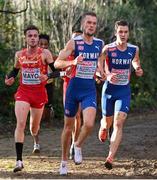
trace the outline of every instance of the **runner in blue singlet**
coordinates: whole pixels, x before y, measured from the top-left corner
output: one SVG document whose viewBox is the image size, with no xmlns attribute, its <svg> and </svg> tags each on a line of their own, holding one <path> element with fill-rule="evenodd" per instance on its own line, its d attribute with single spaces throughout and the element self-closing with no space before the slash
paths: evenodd
<svg viewBox="0 0 157 180">
<path fill-rule="evenodd" d="M 62 159 L 60 167 L 60 174 L 65 176 L 68 172 L 67 167 L 68 151 L 70 143 L 70 139 L 72 130 L 73 129 L 75 116 L 77 112 L 79 103 L 80 102 L 83 115 L 83 125 L 81 131 L 77 140 L 74 145 L 74 152 L 75 150 L 74 158 L 75 164 L 82 164 L 82 157 L 81 148 L 87 136 L 89 135 L 93 128 L 96 114 L 96 109 L 97 105 L 96 98 L 96 90 L 94 76 L 97 66 L 99 67 L 100 72 L 103 77 L 105 76 L 103 69 L 103 57 L 101 53 L 103 46 L 103 41 L 94 37 L 93 36 L 96 30 L 97 22 L 97 18 L 95 13 L 91 12 L 89 13 L 85 13 L 82 17 L 81 26 L 82 24 L 83 34 L 69 41 L 64 49 L 60 53 L 58 58 L 55 63 L 55 68 L 64 68 L 72 65 L 76 65 L 75 72 L 69 83 L 66 94 L 65 103 L 65 111 L 64 109 L 65 114 L 64 127 L 62 134 Z M 68 56 L 74 52 L 75 59 L 71 61 L 67 61 Z"/>
<path fill-rule="evenodd" d="M 99 138 L 101 142 L 105 141 L 107 137 L 107 131 L 111 126 L 113 120 L 113 132 L 110 141 L 110 147 L 108 156 L 105 162 L 105 167 L 108 169 L 112 169 L 112 163 L 120 143 L 122 136 L 123 125 L 129 111 L 130 105 L 130 99 L 131 95 L 130 86 L 131 64 L 133 67 L 137 76 L 143 76 L 143 71 L 140 64 L 139 55 L 139 49 L 137 46 L 127 43 L 129 35 L 129 27 L 127 21 L 117 21 L 115 24 L 115 29 L 116 41 L 112 43 L 107 45 L 103 48 L 103 52 L 104 52 L 106 56 L 105 63 L 105 69 L 107 76 L 107 81 L 104 83 L 102 91 L 102 100 L 101 98 L 102 106 L 102 115 L 101 124 L 99 132 Z"/>
</svg>

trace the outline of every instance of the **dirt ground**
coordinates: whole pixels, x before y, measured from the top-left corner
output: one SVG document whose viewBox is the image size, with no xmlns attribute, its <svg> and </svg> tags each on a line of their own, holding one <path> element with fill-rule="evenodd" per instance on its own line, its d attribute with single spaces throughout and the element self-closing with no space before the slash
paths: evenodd
<svg viewBox="0 0 157 180">
<path fill-rule="evenodd" d="M 135 115 L 129 115 L 125 125 L 123 136 L 123 140 L 120 147 L 113 165 L 113 169 L 109 170 L 105 169 L 104 165 L 104 161 L 108 151 L 109 142 L 102 143 L 98 141 L 97 134 L 99 127 L 98 119 L 96 122 L 96 124 L 92 134 L 86 141 L 83 147 L 83 163 L 80 165 L 74 165 L 73 161 L 69 160 L 68 164 L 69 172 L 68 176 L 60 176 L 58 172 L 60 161 L 61 148 L 60 143 L 60 138 L 62 127 L 58 128 L 41 128 L 40 136 L 41 148 L 41 152 L 40 156 L 35 156 L 31 154 L 33 145 L 32 138 L 28 132 L 25 139 L 24 150 L 24 165 L 25 167 L 22 172 L 17 173 L 13 173 L 12 171 L 15 164 L 15 154 L 13 134 L 5 136 L 0 136 L 0 178 L 3 179 L 72 179 L 115 179 L 119 178 L 124 179 L 136 178 L 143 179 L 157 179 L 157 114 L 151 113 L 153 114 Z"/>
</svg>

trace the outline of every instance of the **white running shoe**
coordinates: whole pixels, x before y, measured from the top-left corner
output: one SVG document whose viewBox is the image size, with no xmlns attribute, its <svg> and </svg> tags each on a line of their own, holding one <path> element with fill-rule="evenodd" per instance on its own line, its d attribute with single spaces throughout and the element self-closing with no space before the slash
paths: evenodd
<svg viewBox="0 0 157 180">
<path fill-rule="evenodd" d="M 22 170 L 24 168 L 23 163 L 21 160 L 18 160 L 16 163 L 16 165 L 14 169 L 13 168 L 13 172 L 17 172 Z"/>
<path fill-rule="evenodd" d="M 82 152 L 81 148 L 74 145 L 74 161 L 76 165 L 78 165 L 82 163 Z"/>
<path fill-rule="evenodd" d="M 35 154 L 39 154 L 40 152 L 40 145 L 38 144 L 34 144 L 34 148 L 32 153 Z"/>
<path fill-rule="evenodd" d="M 68 173 L 67 162 L 63 161 L 65 162 L 61 162 L 59 171 L 60 175 L 67 175 Z"/>
</svg>

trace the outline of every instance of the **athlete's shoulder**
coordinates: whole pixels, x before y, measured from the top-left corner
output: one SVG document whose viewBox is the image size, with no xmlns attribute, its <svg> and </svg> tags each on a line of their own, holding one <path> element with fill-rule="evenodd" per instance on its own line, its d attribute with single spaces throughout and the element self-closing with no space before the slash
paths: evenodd
<svg viewBox="0 0 157 180">
<path fill-rule="evenodd" d="M 127 43 L 127 46 L 131 48 L 136 48 L 137 50 L 138 46 L 130 43 Z"/>
<path fill-rule="evenodd" d="M 51 53 L 49 49 L 45 49 L 41 48 L 41 50 L 40 48 L 41 52 L 46 53 Z"/>
<path fill-rule="evenodd" d="M 103 40 L 95 37 L 93 37 L 93 40 L 97 42 L 102 43 L 104 47 L 104 44 L 105 44 Z"/>
<path fill-rule="evenodd" d="M 18 57 L 22 56 L 23 52 L 26 51 L 26 48 L 16 51 L 15 56 Z"/>
<path fill-rule="evenodd" d="M 110 49 L 114 48 L 113 49 L 117 47 L 116 42 L 112 42 L 112 43 L 107 44 L 108 48 Z"/>
<path fill-rule="evenodd" d="M 82 35 L 79 35 L 72 38 L 74 41 L 81 41 L 82 40 L 83 42 L 83 38 Z"/>
<path fill-rule="evenodd" d="M 114 51 L 118 48 L 117 47 L 115 42 L 111 42 L 113 43 L 106 44 L 103 49 L 105 51 Z"/>
<path fill-rule="evenodd" d="M 127 46 L 129 50 L 135 53 L 139 52 L 139 47 L 136 45 L 130 44 L 132 43 L 127 43 Z"/>
</svg>

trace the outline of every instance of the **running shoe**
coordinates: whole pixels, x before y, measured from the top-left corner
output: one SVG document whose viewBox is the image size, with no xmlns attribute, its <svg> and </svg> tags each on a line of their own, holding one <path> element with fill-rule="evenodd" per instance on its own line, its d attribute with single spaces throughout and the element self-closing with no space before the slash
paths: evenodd
<svg viewBox="0 0 157 180">
<path fill-rule="evenodd" d="M 65 162 L 61 162 L 59 172 L 60 175 L 67 175 L 68 173 L 67 163 Z"/>
<path fill-rule="evenodd" d="M 74 161 L 76 165 L 78 165 L 82 163 L 82 152 L 81 148 L 74 145 Z"/>
<path fill-rule="evenodd" d="M 98 135 L 98 137 L 101 142 L 105 142 L 106 138 L 107 140 L 108 133 L 106 128 L 104 128 L 100 127 Z"/>
<path fill-rule="evenodd" d="M 35 154 L 39 154 L 40 152 L 40 145 L 38 144 L 34 144 L 34 148 L 32 153 Z"/>
<path fill-rule="evenodd" d="M 22 170 L 24 168 L 23 163 L 21 160 L 18 160 L 16 163 L 16 165 L 14 169 L 13 170 L 14 174 L 15 173 Z"/>
<path fill-rule="evenodd" d="M 106 159 L 104 166 L 105 164 L 105 167 L 109 170 L 113 169 L 112 168 L 112 163 L 107 160 Z"/>
</svg>

